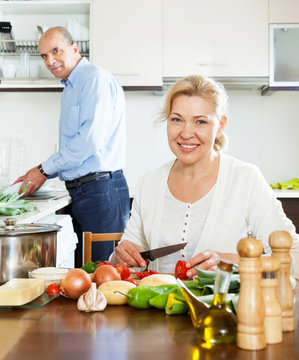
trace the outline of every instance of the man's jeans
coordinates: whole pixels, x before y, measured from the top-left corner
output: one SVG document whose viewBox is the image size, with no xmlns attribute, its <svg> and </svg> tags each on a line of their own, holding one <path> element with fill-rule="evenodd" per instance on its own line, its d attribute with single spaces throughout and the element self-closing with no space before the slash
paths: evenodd
<svg viewBox="0 0 299 360">
<path fill-rule="evenodd" d="M 89 181 L 69 190 L 69 193 L 72 199 L 72 212 L 74 227 L 78 236 L 79 242 L 76 250 L 75 263 L 75 267 L 81 267 L 82 259 L 82 231 L 88 231 L 94 233 L 104 233 L 123 232 L 129 217 L 130 205 L 129 193 L 127 183 L 122 171 L 118 170 L 104 175 L 97 179 Z M 92 261 L 103 260 L 107 260 L 114 249 L 114 242 L 100 242 L 92 244 Z"/>
</svg>

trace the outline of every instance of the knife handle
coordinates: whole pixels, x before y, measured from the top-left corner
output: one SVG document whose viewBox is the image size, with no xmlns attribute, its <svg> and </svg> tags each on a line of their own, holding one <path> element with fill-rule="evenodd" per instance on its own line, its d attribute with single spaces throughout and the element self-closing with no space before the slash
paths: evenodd
<svg viewBox="0 0 299 360">
<path fill-rule="evenodd" d="M 148 260 L 147 259 L 151 261 L 154 261 L 154 258 L 150 250 L 142 252 L 140 252 L 140 254 L 144 260 Z"/>
</svg>

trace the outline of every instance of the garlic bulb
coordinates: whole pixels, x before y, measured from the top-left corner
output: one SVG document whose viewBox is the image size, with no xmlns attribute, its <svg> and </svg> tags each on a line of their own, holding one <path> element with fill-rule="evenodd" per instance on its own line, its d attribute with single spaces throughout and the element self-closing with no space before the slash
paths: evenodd
<svg viewBox="0 0 299 360">
<path fill-rule="evenodd" d="M 77 305 L 78 310 L 87 312 L 96 311 L 101 311 L 105 309 L 107 305 L 107 301 L 103 293 L 96 288 L 96 283 L 92 282 L 90 289 L 85 293 L 80 296 L 78 300 Z"/>
</svg>

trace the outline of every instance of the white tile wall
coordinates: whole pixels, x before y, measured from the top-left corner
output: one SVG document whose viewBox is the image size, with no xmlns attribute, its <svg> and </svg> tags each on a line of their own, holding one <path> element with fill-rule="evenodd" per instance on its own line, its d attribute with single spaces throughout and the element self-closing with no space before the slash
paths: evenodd
<svg viewBox="0 0 299 360">
<path fill-rule="evenodd" d="M 229 91 L 230 103 L 227 130 L 229 145 L 226 152 L 241 159 L 254 163 L 260 167 L 267 180 L 272 183 L 289 180 L 294 177 L 299 177 L 299 92 L 293 91 L 277 92 L 269 96 L 262 97 L 258 91 Z M 0 92 L 0 117 L 1 125 L 0 138 L 12 138 L 19 134 L 23 134 L 25 143 L 24 162 L 24 168 L 29 169 L 44 160 L 54 152 L 58 142 L 58 126 L 60 93 L 8 93 Z M 154 95 L 150 92 L 126 92 L 127 112 L 127 139 L 128 137 L 126 175 L 130 186 L 134 187 L 139 176 L 145 172 L 171 159 L 172 155 L 168 148 L 165 130 L 165 124 L 153 124 L 156 116 L 163 103 L 163 97 Z"/>
</svg>

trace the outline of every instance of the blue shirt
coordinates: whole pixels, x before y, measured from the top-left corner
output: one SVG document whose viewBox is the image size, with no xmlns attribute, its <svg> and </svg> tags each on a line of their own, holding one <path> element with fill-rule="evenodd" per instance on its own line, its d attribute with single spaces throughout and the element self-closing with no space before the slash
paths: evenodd
<svg viewBox="0 0 299 360">
<path fill-rule="evenodd" d="M 65 86 L 61 99 L 61 109 L 59 129 L 59 151 L 51 156 L 42 164 L 44 171 L 52 177 L 58 176 L 62 180 L 72 180 L 93 172 L 112 171 L 124 168 L 125 164 L 126 131 L 125 124 L 125 103 L 123 89 L 114 78 L 111 73 L 97 66 L 91 64 L 84 57 L 73 70 L 66 81 L 61 81 Z"/>
</svg>

